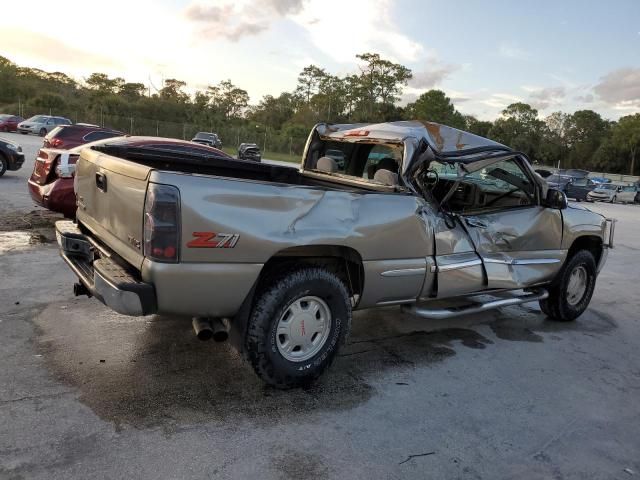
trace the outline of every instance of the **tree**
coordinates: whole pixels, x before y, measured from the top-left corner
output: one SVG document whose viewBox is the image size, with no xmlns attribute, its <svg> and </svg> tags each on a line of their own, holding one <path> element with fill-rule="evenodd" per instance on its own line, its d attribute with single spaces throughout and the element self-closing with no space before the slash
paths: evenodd
<svg viewBox="0 0 640 480">
<path fill-rule="evenodd" d="M 216 86 L 212 86 L 208 87 L 208 94 L 210 94 L 212 106 L 222 113 L 225 119 L 229 119 L 239 117 L 248 104 L 249 96 L 246 90 L 236 87 L 229 79 L 221 82 Z"/>
<path fill-rule="evenodd" d="M 537 155 L 539 151 L 540 142 L 544 123 L 538 119 L 538 111 L 529 105 L 521 102 L 517 102 L 506 107 L 502 112 L 502 117 L 496 120 L 490 131 L 490 137 L 497 141 L 524 153 L 534 162 L 538 160 Z"/>
<path fill-rule="evenodd" d="M 466 125 L 466 129 L 470 132 L 483 137 L 489 137 L 489 133 L 493 125 L 493 123 L 489 121 L 482 121 L 471 115 L 465 115 L 464 120 Z"/>
<path fill-rule="evenodd" d="M 124 79 L 119 77 L 115 78 L 109 78 L 107 74 L 101 73 L 92 73 L 85 81 L 89 89 L 102 93 L 116 93 L 120 86 L 124 83 Z"/>
<path fill-rule="evenodd" d="M 306 100 L 306 103 L 309 104 L 312 96 L 316 93 L 324 76 L 326 75 L 325 70 L 312 64 L 304 68 L 298 77 L 298 85 L 296 89 Z"/>
<path fill-rule="evenodd" d="M 356 55 L 357 59 L 361 60 L 365 63 L 360 66 L 361 75 L 359 76 L 360 92 L 364 95 L 363 102 L 366 107 L 371 120 L 378 119 L 381 108 L 378 108 L 378 103 L 383 106 L 392 104 L 398 100 L 399 96 L 402 92 L 402 87 L 407 85 L 408 81 L 412 78 L 412 74 L 411 70 L 403 66 L 381 58 L 379 54 L 375 53 L 364 53 Z"/>
<path fill-rule="evenodd" d="M 164 87 L 160 89 L 159 94 L 160 98 L 180 103 L 186 103 L 189 98 L 187 94 L 181 90 L 186 86 L 186 82 L 180 80 L 174 79 L 166 79 L 164 82 Z"/>
<path fill-rule="evenodd" d="M 416 101 L 408 105 L 406 109 L 406 114 L 410 117 L 422 120 L 440 123 L 456 128 L 465 128 L 466 124 L 465 120 L 462 114 L 456 110 L 450 98 L 441 90 L 429 90 L 421 95 Z"/>
<path fill-rule="evenodd" d="M 608 132 L 608 123 L 597 113 L 591 110 L 580 110 L 567 117 L 566 124 L 566 139 L 569 150 L 569 165 L 573 167 L 584 168 L 590 168 L 593 156 Z"/>
<path fill-rule="evenodd" d="M 120 84 L 118 90 L 118 94 L 123 96 L 130 100 L 134 100 L 139 98 L 143 96 L 146 92 L 146 88 L 144 84 L 140 83 L 127 83 L 129 82 Z"/>
<path fill-rule="evenodd" d="M 640 143 L 640 113 L 621 117 L 616 125 L 612 129 L 612 140 L 615 147 L 629 154 L 629 174 L 634 176 L 635 169 L 636 156 Z"/>
</svg>

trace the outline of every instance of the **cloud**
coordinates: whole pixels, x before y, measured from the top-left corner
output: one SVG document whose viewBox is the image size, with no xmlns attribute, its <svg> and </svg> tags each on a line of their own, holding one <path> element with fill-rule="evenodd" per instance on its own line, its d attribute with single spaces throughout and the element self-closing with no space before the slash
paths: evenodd
<svg viewBox="0 0 640 480">
<path fill-rule="evenodd" d="M 590 94 L 584 94 L 586 95 L 581 95 L 574 97 L 574 100 L 581 103 L 585 104 L 589 104 L 594 102 L 595 98 L 594 95 Z"/>
<path fill-rule="evenodd" d="M 535 108 L 539 110 L 543 110 L 553 106 L 560 105 L 566 96 L 566 88 L 562 85 L 557 87 L 547 87 L 533 90 L 530 94 L 529 97 L 530 104 Z"/>
<path fill-rule="evenodd" d="M 33 31 L 27 34 L 23 31 L 11 28 L 1 28 L 0 33 L 0 44 L 5 51 L 10 53 L 11 58 L 16 62 L 16 57 L 24 57 L 28 59 L 39 59 L 46 56 L 46 62 L 43 62 L 43 69 L 58 69 L 67 66 L 83 67 L 87 69 L 114 68 L 120 65 L 117 61 L 109 57 L 75 47 L 48 35 Z"/>
<path fill-rule="evenodd" d="M 409 82 L 410 87 L 418 89 L 430 89 L 438 85 L 452 73 L 459 69 L 459 66 L 451 64 L 442 64 L 436 61 L 432 63 L 423 70 L 414 72 L 413 77 Z"/>
<path fill-rule="evenodd" d="M 601 100 L 609 104 L 624 107 L 632 105 L 640 106 L 640 68 L 622 68 L 617 70 L 613 71 L 601 78 L 600 82 L 593 88 L 594 92 L 598 95 Z"/>
<path fill-rule="evenodd" d="M 267 30 L 273 22 L 282 17 L 299 13 L 303 7 L 304 0 L 261 0 L 247 3 L 235 2 L 222 4 L 209 2 L 198 2 L 190 4 L 184 11 L 184 16 L 190 21 L 201 25 L 197 33 L 209 39 L 223 38 L 236 42 L 245 37 L 255 35 Z"/>
<path fill-rule="evenodd" d="M 499 46 L 498 52 L 500 56 L 511 59 L 517 59 L 522 60 L 526 59 L 530 57 L 529 53 L 518 46 L 512 43 L 504 43 Z"/>
<path fill-rule="evenodd" d="M 340 63 L 353 63 L 356 54 L 367 52 L 377 52 L 382 56 L 396 62 L 416 62 L 424 58 L 424 47 L 406 35 L 393 20 L 395 16 L 394 3 L 390 0 L 325 0 L 305 3 L 299 14 L 289 17 L 306 31 L 313 45 L 330 58 Z"/>
</svg>

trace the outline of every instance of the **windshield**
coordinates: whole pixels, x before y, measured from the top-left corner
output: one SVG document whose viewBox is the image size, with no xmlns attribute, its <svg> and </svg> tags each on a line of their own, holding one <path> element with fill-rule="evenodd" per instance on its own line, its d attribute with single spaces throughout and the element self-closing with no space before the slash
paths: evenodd
<svg viewBox="0 0 640 480">
<path fill-rule="evenodd" d="M 615 185 L 610 184 L 606 184 L 598 187 L 598 189 L 603 190 L 614 190 L 618 187 Z"/>
<path fill-rule="evenodd" d="M 202 139 L 214 140 L 214 135 L 213 133 L 199 132 L 198 132 L 195 137 L 195 138 Z"/>
<path fill-rule="evenodd" d="M 10 115 L 4 114 L 0 114 L 0 120 L 5 120 L 10 118 L 12 116 Z"/>
<path fill-rule="evenodd" d="M 569 177 L 568 177 L 557 175 L 553 174 L 555 175 L 551 175 L 545 179 L 549 182 L 559 183 L 563 182 L 567 182 L 569 181 Z"/>
<path fill-rule="evenodd" d="M 27 121 L 37 123 L 44 123 L 47 119 L 47 117 L 41 115 L 37 115 L 28 119 Z"/>
</svg>

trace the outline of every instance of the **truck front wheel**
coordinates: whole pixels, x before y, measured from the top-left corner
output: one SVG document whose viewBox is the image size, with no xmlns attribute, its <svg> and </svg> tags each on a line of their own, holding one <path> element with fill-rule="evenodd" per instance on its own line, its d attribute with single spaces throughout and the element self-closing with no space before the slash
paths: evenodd
<svg viewBox="0 0 640 480">
<path fill-rule="evenodd" d="M 267 383 L 277 388 L 290 388 L 308 385 L 319 377 L 331 364 L 341 344 L 345 342 L 351 326 L 351 306 L 347 290 L 344 284 L 336 275 L 322 268 L 311 267 L 292 271 L 281 276 L 259 291 L 249 321 L 245 346 L 249 360 L 257 375 Z"/>
<path fill-rule="evenodd" d="M 589 304 L 595 287 L 596 277 L 596 264 L 593 254 L 587 250 L 578 250 L 565 264 L 549 289 L 549 297 L 539 302 L 541 309 L 550 319 L 558 321 L 573 321 L 585 311 Z"/>
</svg>

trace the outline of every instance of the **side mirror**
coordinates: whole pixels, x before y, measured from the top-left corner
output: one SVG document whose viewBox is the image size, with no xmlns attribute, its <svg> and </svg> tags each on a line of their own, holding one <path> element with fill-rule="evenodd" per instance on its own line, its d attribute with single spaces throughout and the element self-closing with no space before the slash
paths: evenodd
<svg viewBox="0 0 640 480">
<path fill-rule="evenodd" d="M 568 201 L 565 193 L 557 189 L 549 188 L 547 192 L 545 203 L 547 207 L 555 209 L 566 209 L 568 206 Z"/>
</svg>

